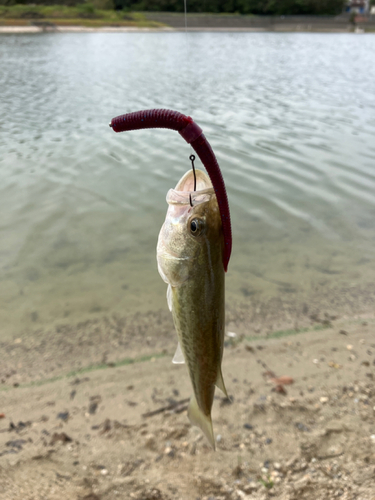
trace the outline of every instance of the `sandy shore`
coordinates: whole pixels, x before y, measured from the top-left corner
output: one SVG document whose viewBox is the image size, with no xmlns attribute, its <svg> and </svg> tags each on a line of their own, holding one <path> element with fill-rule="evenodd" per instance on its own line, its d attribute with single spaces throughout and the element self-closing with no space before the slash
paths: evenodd
<svg viewBox="0 0 375 500">
<path fill-rule="evenodd" d="M 224 376 L 232 401 L 228 401 L 217 391 L 212 414 L 218 451 L 211 450 L 199 430 L 191 426 L 186 416 L 186 406 L 191 390 L 185 367 L 171 364 L 176 341 L 169 311 L 162 311 L 125 317 L 111 316 L 74 325 L 61 325 L 51 332 L 39 331 L 0 344 L 0 414 L 0 500 L 58 500 L 62 498 L 91 500 L 128 499 L 151 500 L 192 499 L 241 500 L 277 498 L 282 499 L 374 499 L 375 465 L 375 321 L 373 297 L 368 295 L 360 314 L 335 316 L 323 309 L 304 309 L 294 318 L 290 310 L 282 317 L 285 304 L 273 311 L 270 303 L 262 321 L 254 312 L 233 308 L 228 311 L 228 328 L 237 335 L 227 338 L 223 367 Z M 281 323 L 299 324 L 299 330 L 273 330 L 277 316 Z M 289 376 L 295 381 L 292 385 L 278 384 L 271 380 L 273 376 Z M 347 311 L 352 313 L 349 296 L 345 296 Z"/>
</svg>

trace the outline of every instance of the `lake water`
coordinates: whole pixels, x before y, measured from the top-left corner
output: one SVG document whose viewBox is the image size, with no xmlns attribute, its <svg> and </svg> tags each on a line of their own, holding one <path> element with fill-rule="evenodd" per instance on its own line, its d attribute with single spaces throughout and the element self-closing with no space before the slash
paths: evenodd
<svg viewBox="0 0 375 500">
<path fill-rule="evenodd" d="M 157 236 L 166 214 L 166 193 L 190 167 L 190 148 L 175 131 L 153 130 L 116 134 L 107 126 L 113 116 L 127 112 L 152 108 L 170 108 L 193 116 L 204 131 L 218 158 L 227 186 L 233 225 L 233 251 L 227 276 L 227 301 L 232 302 L 286 295 L 307 297 L 320 287 L 338 289 L 375 281 L 375 38 L 372 34 L 178 33 L 54 34 L 2 35 L 0 43 L 0 337 L 63 322 L 71 322 L 115 311 L 124 314 L 166 307 L 165 285 L 157 273 L 155 255 Z"/>
</svg>

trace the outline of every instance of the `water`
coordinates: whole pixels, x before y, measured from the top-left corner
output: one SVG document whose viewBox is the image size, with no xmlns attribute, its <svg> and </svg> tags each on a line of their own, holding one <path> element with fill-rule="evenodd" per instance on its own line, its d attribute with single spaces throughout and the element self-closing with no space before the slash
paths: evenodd
<svg viewBox="0 0 375 500">
<path fill-rule="evenodd" d="M 0 337 L 59 323 L 71 322 L 116 311 L 125 314 L 165 307 L 165 286 L 156 271 L 155 253 L 156 239 L 166 211 L 165 195 L 189 167 L 190 148 L 174 131 L 156 130 L 116 134 L 107 126 L 113 116 L 127 112 L 158 107 L 171 108 L 193 116 L 203 129 L 218 158 L 227 186 L 233 220 L 233 252 L 227 277 L 227 301 L 233 302 L 284 295 L 308 297 L 320 287 L 337 289 L 375 281 L 375 66 L 371 64 L 375 51 L 374 35 L 330 34 L 222 33 L 139 33 L 101 34 L 74 34 L 6 35 L 0 37 Z"/>
</svg>

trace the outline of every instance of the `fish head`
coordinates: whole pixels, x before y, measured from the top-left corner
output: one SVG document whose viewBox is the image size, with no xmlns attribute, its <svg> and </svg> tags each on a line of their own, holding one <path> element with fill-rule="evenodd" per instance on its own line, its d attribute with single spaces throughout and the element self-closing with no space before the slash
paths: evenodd
<svg viewBox="0 0 375 500">
<path fill-rule="evenodd" d="M 194 175 L 191 169 L 180 180 L 174 189 L 170 189 L 167 195 L 168 208 L 166 218 L 159 234 L 157 249 L 157 259 L 159 272 L 164 281 L 173 286 L 178 286 L 201 271 L 204 266 L 217 264 L 217 258 L 221 263 L 224 245 L 221 218 L 216 196 L 209 177 L 202 171 L 196 169 L 196 190 L 194 190 Z"/>
</svg>

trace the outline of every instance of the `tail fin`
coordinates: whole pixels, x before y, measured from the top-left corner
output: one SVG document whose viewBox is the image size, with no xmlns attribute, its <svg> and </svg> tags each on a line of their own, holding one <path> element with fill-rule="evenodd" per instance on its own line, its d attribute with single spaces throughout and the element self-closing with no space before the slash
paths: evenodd
<svg viewBox="0 0 375 500">
<path fill-rule="evenodd" d="M 203 432 L 214 450 L 215 450 L 215 441 L 213 431 L 211 416 L 209 415 L 205 415 L 199 407 L 196 400 L 195 396 L 192 396 L 189 404 L 188 411 L 188 415 L 189 419 L 193 425 L 198 426 Z"/>
</svg>

